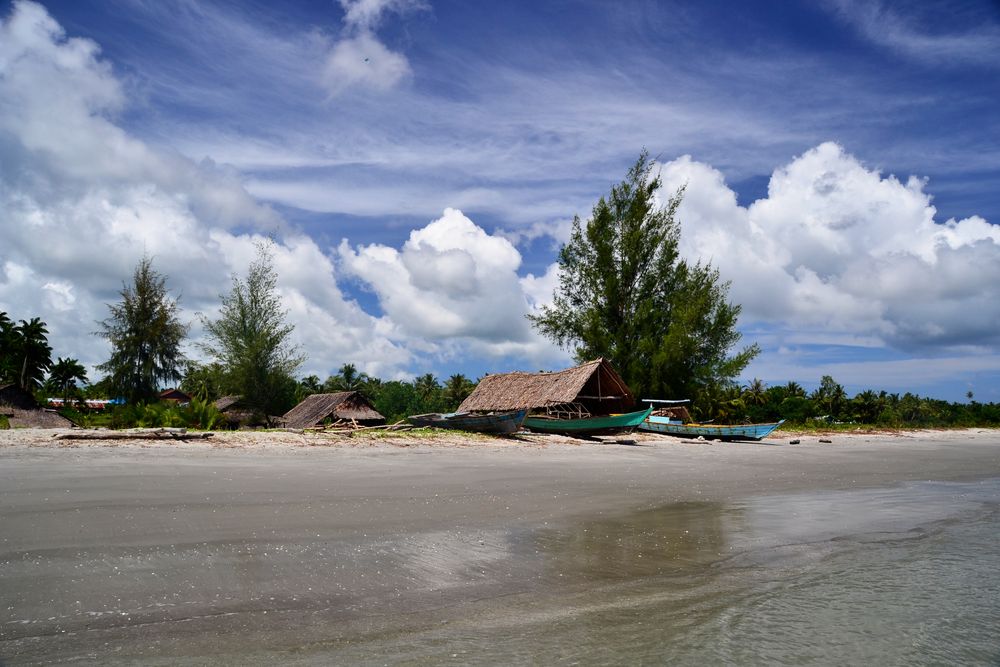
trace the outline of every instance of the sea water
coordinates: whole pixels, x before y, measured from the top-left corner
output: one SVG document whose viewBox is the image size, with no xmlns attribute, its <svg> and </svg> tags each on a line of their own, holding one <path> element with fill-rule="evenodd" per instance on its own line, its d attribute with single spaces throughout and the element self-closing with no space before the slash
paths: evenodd
<svg viewBox="0 0 1000 667">
<path fill-rule="evenodd" d="M 509 594 L 450 604 L 432 614 L 434 624 L 355 637 L 350 641 L 307 650 L 293 661 L 312 664 L 328 661 L 356 664 L 511 664 L 574 665 L 757 664 L 1000 665 L 1000 479 L 963 483 L 915 483 L 893 488 L 775 495 L 728 504 L 683 503 L 512 535 L 508 558 L 524 569 Z"/>
<path fill-rule="evenodd" d="M 959 483 L 923 482 L 886 488 L 779 494 L 726 503 L 692 502 L 650 506 L 629 513 L 589 513 L 562 521 L 449 526 L 328 541 L 216 541 L 190 545 L 148 545 L 27 552 L 0 563 L 5 620 L 0 626 L 0 663 L 79 662 L 94 664 L 487 665 L 1000 665 L 1000 479 Z"/>
</svg>

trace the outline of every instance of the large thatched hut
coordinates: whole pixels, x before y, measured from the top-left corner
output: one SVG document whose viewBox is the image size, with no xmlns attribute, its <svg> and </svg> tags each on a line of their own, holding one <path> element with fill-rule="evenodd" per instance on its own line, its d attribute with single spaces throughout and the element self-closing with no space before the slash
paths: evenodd
<svg viewBox="0 0 1000 667">
<path fill-rule="evenodd" d="M 575 407 L 581 407 L 591 415 L 603 415 L 630 411 L 635 403 L 635 398 L 623 379 L 606 359 L 601 358 L 578 366 L 560 371 L 535 373 L 519 372 L 489 375 L 480 380 L 476 388 L 460 406 L 459 411 L 497 411 L 521 409 L 538 412 L 566 407 L 570 412 Z"/>
<path fill-rule="evenodd" d="M 307 428 L 319 425 L 326 420 L 336 421 L 342 420 L 363 426 L 380 425 L 385 423 L 385 417 L 376 411 L 369 401 L 357 391 L 340 392 L 310 395 L 282 417 L 283 424 L 290 428 Z"/>
</svg>

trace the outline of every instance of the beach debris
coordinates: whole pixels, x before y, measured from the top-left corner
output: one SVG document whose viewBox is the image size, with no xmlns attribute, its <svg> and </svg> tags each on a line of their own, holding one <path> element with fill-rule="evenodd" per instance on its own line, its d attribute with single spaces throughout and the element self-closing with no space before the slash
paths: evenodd
<svg viewBox="0 0 1000 667">
<path fill-rule="evenodd" d="M 789 441 L 789 444 L 793 445 L 798 444 L 800 444 L 801 441 L 798 439 L 793 439 Z"/>
<path fill-rule="evenodd" d="M 819 442 L 822 443 L 831 444 L 832 442 L 832 440 L 828 439 L 819 439 Z"/>
<path fill-rule="evenodd" d="M 214 432 L 190 432 L 185 428 L 163 428 L 116 430 L 99 429 L 93 430 L 81 430 L 56 434 L 52 437 L 57 440 L 133 440 L 137 439 L 156 440 L 162 439 L 173 440 L 203 439 L 213 437 Z"/>
</svg>

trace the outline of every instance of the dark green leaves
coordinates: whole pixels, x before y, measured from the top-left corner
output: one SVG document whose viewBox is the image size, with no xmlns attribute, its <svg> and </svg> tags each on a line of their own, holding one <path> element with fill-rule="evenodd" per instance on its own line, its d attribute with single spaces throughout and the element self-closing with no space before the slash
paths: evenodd
<svg viewBox="0 0 1000 667">
<path fill-rule="evenodd" d="M 109 375 L 111 387 L 115 394 L 131 402 L 146 403 L 156 398 L 162 385 L 175 383 L 181 379 L 181 368 L 184 362 L 181 345 L 188 328 L 179 321 L 177 300 L 170 298 L 166 288 L 166 278 L 152 268 L 152 259 L 144 256 L 136 268 L 131 285 L 124 285 L 120 292 L 121 302 L 109 305 L 111 316 L 99 323 L 100 329 L 96 334 L 111 342 L 112 352 L 110 359 L 96 368 Z"/>
<path fill-rule="evenodd" d="M 579 362 L 602 356 L 612 361 L 637 395 L 655 397 L 690 397 L 709 386 L 730 383 L 759 351 L 754 344 L 730 356 L 729 351 L 741 340 L 735 324 L 741 307 L 727 302 L 728 284 L 720 281 L 718 271 L 707 265 L 691 264 L 679 257 L 680 225 L 675 216 L 684 194 L 683 187 L 662 203 L 657 197 L 662 184 L 644 150 L 624 181 L 612 187 L 608 197 L 599 199 L 586 223 L 575 217 L 570 240 L 560 251 L 560 283 L 552 304 L 529 318 L 540 331 L 561 346 L 573 349 Z"/>
</svg>

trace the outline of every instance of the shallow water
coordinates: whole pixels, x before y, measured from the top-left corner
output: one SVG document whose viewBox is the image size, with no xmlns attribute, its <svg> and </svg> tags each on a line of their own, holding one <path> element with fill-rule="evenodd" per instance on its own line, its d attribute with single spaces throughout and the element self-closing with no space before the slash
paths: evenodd
<svg viewBox="0 0 1000 667">
<path fill-rule="evenodd" d="M 270 530 L 253 540 L 232 538 L 210 518 L 221 504 L 186 512 L 151 505 L 149 535 L 170 534 L 164 525 L 182 516 L 214 539 L 175 545 L 145 536 L 123 543 L 12 551 L 0 564 L 0 662 L 72 662 L 148 664 L 359 664 L 363 665 L 660 664 L 1000 664 L 1000 479 L 966 483 L 917 483 L 892 488 L 774 495 L 732 503 L 691 502 L 549 524 L 519 521 L 422 530 L 373 532 L 362 526 L 332 535 Z M 281 526 L 297 520 L 316 526 L 328 509 L 294 506 L 281 515 Z M 69 507 L 33 520 L 59 526 L 81 510 Z M 20 520 L 14 511 L 5 519 L 10 527 Z"/>
<path fill-rule="evenodd" d="M 530 564 L 522 575 L 531 590 L 463 605 L 432 627 L 354 637 L 299 656 L 301 661 L 379 664 L 971 664 L 1000 665 L 1000 479 L 972 483 L 921 483 L 890 489 L 786 495 L 753 499 L 735 505 L 679 504 L 623 516 L 546 529 L 512 537 L 511 558 Z"/>
</svg>

